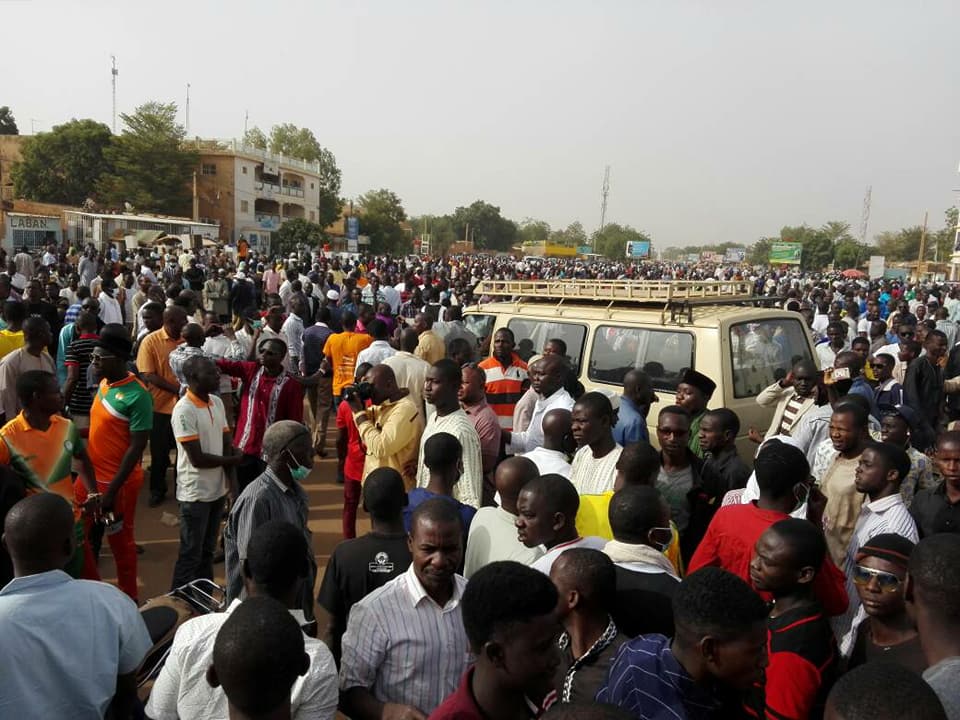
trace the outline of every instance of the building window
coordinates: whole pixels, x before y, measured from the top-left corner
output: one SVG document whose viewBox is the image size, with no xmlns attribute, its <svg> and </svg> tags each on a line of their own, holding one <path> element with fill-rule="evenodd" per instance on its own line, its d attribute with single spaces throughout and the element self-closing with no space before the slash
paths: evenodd
<svg viewBox="0 0 960 720">
<path fill-rule="evenodd" d="M 310 184 L 310 189 L 313 190 L 314 188 L 314 184 L 312 181 Z"/>
<path fill-rule="evenodd" d="M 216 164 L 210 163 L 202 163 L 201 174 L 207 176 L 213 176 L 217 174 L 217 168 Z"/>
<path fill-rule="evenodd" d="M 243 167 L 242 165 L 242 174 L 248 174 L 248 167 L 244 165 Z"/>
<path fill-rule="evenodd" d="M 315 221 L 315 211 L 311 210 L 310 212 L 309 210 L 309 219 L 311 222 Z"/>
<path fill-rule="evenodd" d="M 240 205 L 240 209 L 242 213 L 248 213 L 249 211 L 249 204 L 247 200 L 241 200 Z"/>
</svg>

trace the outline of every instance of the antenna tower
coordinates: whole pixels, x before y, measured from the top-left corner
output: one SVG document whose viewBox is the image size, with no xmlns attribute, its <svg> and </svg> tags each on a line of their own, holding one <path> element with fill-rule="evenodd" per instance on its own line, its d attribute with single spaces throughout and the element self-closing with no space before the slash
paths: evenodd
<svg viewBox="0 0 960 720">
<path fill-rule="evenodd" d="M 863 202 L 862 215 L 859 230 L 859 242 L 864 245 L 867 243 L 867 235 L 871 204 L 872 186 L 867 186 Z"/>
<path fill-rule="evenodd" d="M 607 210 L 608 198 L 610 187 L 610 167 L 609 165 L 605 167 L 604 177 L 601 194 L 601 215 L 599 232 L 602 233 L 605 226 L 605 219 Z"/>
<path fill-rule="evenodd" d="M 116 59 L 115 55 L 111 55 L 111 61 L 112 69 L 111 67 L 112 83 L 112 130 L 113 134 L 116 134 L 116 119 L 117 115 L 116 102 L 116 91 L 118 71 L 116 64 Z"/>
</svg>

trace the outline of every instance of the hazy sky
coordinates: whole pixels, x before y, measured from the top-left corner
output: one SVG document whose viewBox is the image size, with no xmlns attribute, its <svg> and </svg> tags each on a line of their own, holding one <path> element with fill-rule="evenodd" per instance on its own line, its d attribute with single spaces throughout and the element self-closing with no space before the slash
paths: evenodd
<svg viewBox="0 0 960 720">
<path fill-rule="evenodd" d="M 191 83 L 191 135 L 239 138 L 247 110 L 252 126 L 288 122 L 309 127 L 337 157 L 347 197 L 384 186 L 399 194 L 409 214 L 448 212 L 482 198 L 513 219 L 541 218 L 558 227 L 579 219 L 589 233 L 599 225 L 603 166 L 612 166 L 607 219 L 645 229 L 659 246 L 754 240 L 792 224 L 845 220 L 858 230 L 865 187 L 874 187 L 869 234 L 921 223 L 925 209 L 938 229 L 960 186 L 960 77 L 956 39 L 960 26 L 960 1 L 893 0 L 806 2 L 539 0 L 394 0 L 390 2 L 137 2 L 0 0 L 0 105 L 11 105 L 22 131 L 45 130 L 72 117 L 111 118 L 110 54 L 119 58 L 118 109 L 123 112 L 151 99 L 182 102 Z"/>
</svg>

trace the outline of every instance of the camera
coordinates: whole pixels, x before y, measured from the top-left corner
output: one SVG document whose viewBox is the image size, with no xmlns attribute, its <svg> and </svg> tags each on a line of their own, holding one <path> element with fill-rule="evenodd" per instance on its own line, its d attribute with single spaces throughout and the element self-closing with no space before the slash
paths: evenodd
<svg viewBox="0 0 960 720">
<path fill-rule="evenodd" d="M 348 401 L 356 397 L 362 402 L 370 400 L 372 396 L 372 387 L 371 383 L 365 382 L 361 382 L 356 384 L 345 386 L 342 391 L 342 397 L 344 401 Z"/>
</svg>

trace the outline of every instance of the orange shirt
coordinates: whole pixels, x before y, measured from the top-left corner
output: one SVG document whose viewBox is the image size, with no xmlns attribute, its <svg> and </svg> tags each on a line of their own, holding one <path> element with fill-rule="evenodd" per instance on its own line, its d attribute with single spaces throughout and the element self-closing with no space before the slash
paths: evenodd
<svg viewBox="0 0 960 720">
<path fill-rule="evenodd" d="M 122 458 L 130 446 L 132 432 L 150 431 L 153 425 L 153 400 L 147 389 L 131 372 L 126 378 L 111 384 L 103 379 L 98 387 L 91 407 L 88 446 L 88 454 L 95 468 L 98 486 L 103 489 L 111 483 L 119 468 Z M 142 477 L 142 469 L 139 461 L 129 475 L 128 480 Z"/>
<path fill-rule="evenodd" d="M 41 430 L 30 426 L 22 412 L 0 428 L 0 463 L 10 465 L 16 475 L 23 480 L 28 494 L 51 492 L 65 498 L 73 507 L 75 519 L 79 519 L 80 509 L 75 500 L 73 481 L 71 473 L 72 461 L 81 443 L 77 429 L 72 421 L 58 415 L 51 416 L 49 429 Z"/>
<path fill-rule="evenodd" d="M 342 388 L 353 383 L 358 353 L 373 343 L 373 337 L 367 334 L 345 331 L 330 335 L 324 346 L 324 353 L 330 360 L 333 370 L 333 393 L 336 397 L 341 394 Z"/>
<path fill-rule="evenodd" d="M 150 373 L 158 375 L 179 388 L 180 382 L 172 370 L 169 360 L 170 353 L 178 346 L 184 342 L 181 338 L 174 339 L 170 337 L 163 327 L 146 335 L 142 341 L 136 359 L 137 368 L 142 374 Z M 149 386 L 148 390 L 153 399 L 154 412 L 170 415 L 179 397 L 158 387 Z"/>
</svg>

